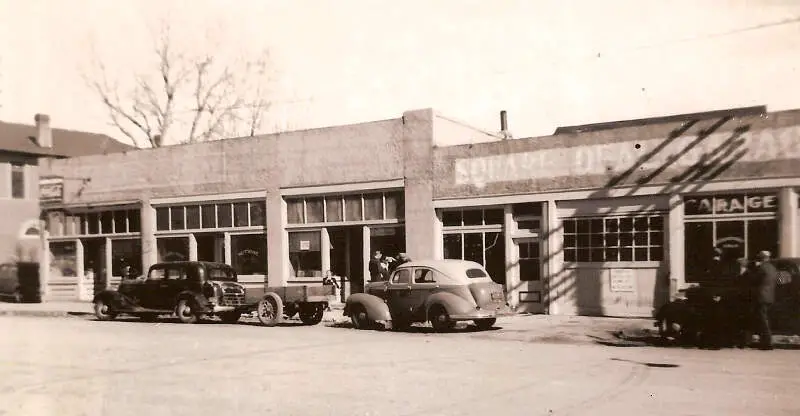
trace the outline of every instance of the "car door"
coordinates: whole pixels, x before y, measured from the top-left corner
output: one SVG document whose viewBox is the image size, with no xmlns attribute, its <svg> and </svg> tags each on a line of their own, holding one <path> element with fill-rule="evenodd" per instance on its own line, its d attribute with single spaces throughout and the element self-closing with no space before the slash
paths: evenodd
<svg viewBox="0 0 800 416">
<path fill-rule="evenodd" d="M 428 297 L 438 290 L 439 285 L 436 279 L 437 272 L 432 269 L 423 267 L 418 267 L 413 270 L 412 292 L 409 300 L 412 305 L 412 313 L 414 317 L 420 320 L 427 320 L 425 306 Z"/>
<path fill-rule="evenodd" d="M 387 294 L 387 302 L 392 315 L 392 319 L 399 320 L 407 320 L 411 318 L 413 308 L 412 291 L 411 281 L 412 277 L 411 269 L 401 269 L 394 272 L 388 283 Z"/>
<path fill-rule="evenodd" d="M 150 309 L 160 309 L 159 294 L 161 290 L 161 286 L 165 284 L 166 268 L 162 265 L 158 266 L 153 266 L 150 270 L 144 282 L 135 286 L 130 289 L 130 296 L 138 300 L 139 306 Z"/>
<path fill-rule="evenodd" d="M 165 269 L 165 277 L 161 285 L 159 285 L 159 291 L 157 295 L 159 309 L 170 310 L 176 306 L 176 300 L 179 294 L 185 290 L 188 282 L 186 268 L 184 265 L 168 265 Z"/>
</svg>

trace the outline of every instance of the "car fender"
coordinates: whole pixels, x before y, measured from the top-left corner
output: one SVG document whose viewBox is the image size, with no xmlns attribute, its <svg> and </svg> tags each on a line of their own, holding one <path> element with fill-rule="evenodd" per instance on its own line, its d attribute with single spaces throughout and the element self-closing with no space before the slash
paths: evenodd
<svg viewBox="0 0 800 416">
<path fill-rule="evenodd" d="M 351 311 L 354 306 L 358 305 L 363 306 L 369 319 L 373 321 L 391 321 L 391 314 L 388 306 L 382 298 L 366 293 L 356 293 L 349 296 L 346 301 L 344 314 L 348 317 Z"/>
<path fill-rule="evenodd" d="M 178 294 L 176 298 L 174 303 L 176 307 L 181 300 L 188 300 L 194 303 L 194 306 L 206 307 L 209 303 L 205 296 L 200 293 L 189 291 L 185 291 Z"/>
<path fill-rule="evenodd" d="M 425 303 L 426 317 L 427 320 L 431 307 L 438 305 L 443 306 L 449 315 L 462 315 L 467 314 L 475 310 L 476 306 L 474 302 L 470 302 L 457 295 L 447 292 L 440 292 L 432 295 L 427 298 Z"/>
<path fill-rule="evenodd" d="M 115 308 L 119 308 L 135 304 L 131 300 L 122 294 L 116 291 L 110 290 L 105 290 L 96 294 L 93 299 L 91 303 L 97 303 L 98 301 L 102 301 L 106 304 Z"/>
</svg>

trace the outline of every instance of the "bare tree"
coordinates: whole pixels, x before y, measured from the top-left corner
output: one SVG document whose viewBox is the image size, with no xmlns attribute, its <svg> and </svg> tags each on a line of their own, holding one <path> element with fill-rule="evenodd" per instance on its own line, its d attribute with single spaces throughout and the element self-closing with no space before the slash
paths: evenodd
<svg viewBox="0 0 800 416">
<path fill-rule="evenodd" d="M 269 107 L 266 86 L 268 79 L 269 59 L 266 51 L 253 59 L 245 59 L 227 62 L 211 53 L 200 56 L 192 56 L 178 49 L 171 38 L 169 25 L 164 25 L 155 40 L 153 50 L 155 67 L 148 73 L 135 74 L 128 91 L 124 91 L 120 84 L 109 80 L 107 66 L 101 61 L 96 61 L 97 76 L 85 76 L 86 82 L 101 100 L 108 112 L 111 123 L 139 147 L 158 147 L 172 143 L 190 143 L 245 135 L 254 135 L 259 132 L 263 115 Z"/>
</svg>

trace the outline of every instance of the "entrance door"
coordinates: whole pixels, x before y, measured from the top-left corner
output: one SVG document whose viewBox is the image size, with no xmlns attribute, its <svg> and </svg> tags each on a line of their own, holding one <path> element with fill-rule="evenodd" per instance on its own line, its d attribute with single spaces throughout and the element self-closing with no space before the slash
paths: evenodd
<svg viewBox="0 0 800 416">
<path fill-rule="evenodd" d="M 517 290 L 515 290 L 518 303 L 518 310 L 521 312 L 538 313 L 544 313 L 544 288 L 542 276 L 541 245 L 539 238 L 515 239 L 515 247 L 517 251 L 519 261 L 518 266 L 519 276 L 520 282 Z"/>
<path fill-rule="evenodd" d="M 94 239 L 86 239 L 82 241 L 84 248 L 84 276 L 92 276 L 92 283 L 93 288 L 92 293 L 95 295 L 106 289 L 107 285 L 106 264 L 106 246 L 104 238 L 96 238 Z"/>
<path fill-rule="evenodd" d="M 356 293 L 363 292 L 364 283 L 362 250 L 363 240 L 363 231 L 361 226 L 348 226 L 346 227 L 329 227 L 328 231 L 330 242 L 330 270 L 336 276 L 343 276 L 347 278 L 348 282 L 342 285 L 341 292 L 341 301 L 344 302 L 349 293 Z"/>
</svg>

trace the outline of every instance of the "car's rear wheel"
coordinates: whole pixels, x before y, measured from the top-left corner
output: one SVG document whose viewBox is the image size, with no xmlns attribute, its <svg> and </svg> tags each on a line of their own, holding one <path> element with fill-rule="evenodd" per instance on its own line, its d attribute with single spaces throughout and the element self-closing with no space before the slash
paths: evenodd
<svg viewBox="0 0 800 416">
<path fill-rule="evenodd" d="M 192 324 L 196 323 L 200 321 L 201 314 L 194 309 L 193 303 L 188 300 L 184 299 L 179 301 L 176 310 L 176 314 L 181 323 L 185 323 Z"/>
<path fill-rule="evenodd" d="M 432 307 L 429 315 L 430 322 L 435 332 L 446 332 L 451 330 L 455 327 L 455 322 L 451 320 L 445 308 L 439 305 L 435 305 L 437 306 Z"/>
<path fill-rule="evenodd" d="M 112 320 L 116 318 L 117 314 L 113 307 L 103 300 L 97 300 L 94 305 L 94 310 L 96 318 L 101 321 L 107 321 Z"/>
<path fill-rule="evenodd" d="M 486 330 L 490 329 L 494 326 L 496 322 L 496 318 L 486 318 L 484 319 L 480 319 L 474 320 L 474 324 L 476 325 L 479 330 Z"/>
<path fill-rule="evenodd" d="M 262 325 L 267 326 L 274 326 L 281 322 L 283 315 L 283 303 L 280 297 L 276 294 L 271 292 L 266 294 L 262 300 L 257 304 L 257 316 Z"/>
<path fill-rule="evenodd" d="M 324 308 L 322 304 L 309 304 L 301 306 L 299 313 L 300 320 L 307 325 L 315 325 L 322 321 L 324 313 Z"/>
<path fill-rule="evenodd" d="M 366 310 L 363 306 L 359 305 L 355 305 L 352 309 L 351 314 L 351 321 L 354 328 L 362 330 L 365 329 L 369 329 L 375 325 L 369 318 Z"/>
</svg>

